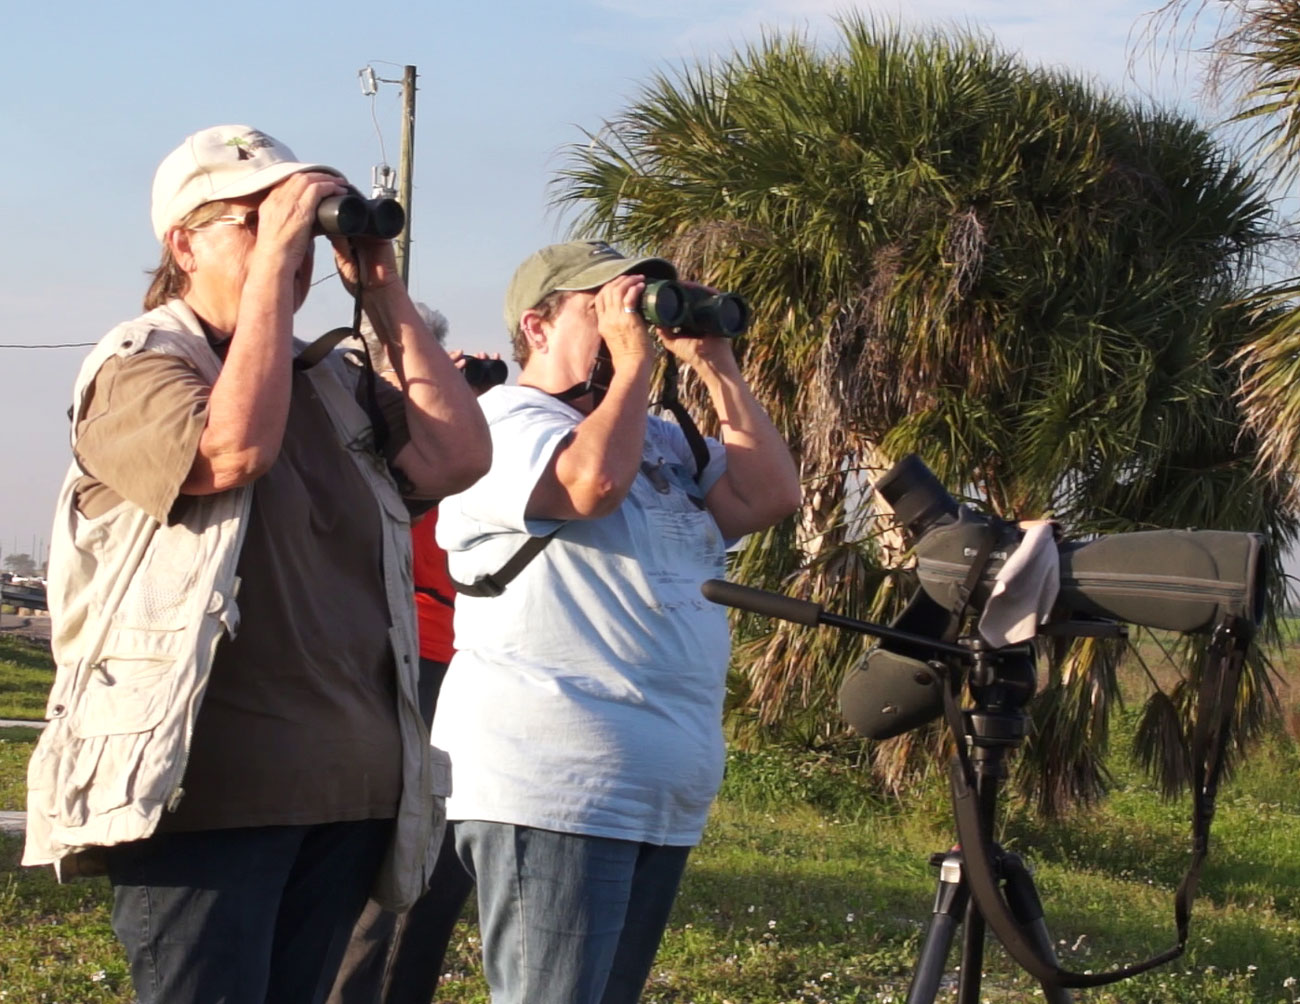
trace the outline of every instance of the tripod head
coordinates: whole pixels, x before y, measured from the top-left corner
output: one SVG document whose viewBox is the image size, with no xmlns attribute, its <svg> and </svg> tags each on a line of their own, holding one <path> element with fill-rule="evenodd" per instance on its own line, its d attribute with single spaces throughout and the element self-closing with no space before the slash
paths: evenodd
<svg viewBox="0 0 1300 1004">
<path fill-rule="evenodd" d="M 965 679 L 976 712 L 1017 716 L 1023 738 L 1024 709 L 1035 693 L 1037 681 L 1033 649 L 1026 645 L 994 648 L 977 635 L 966 635 L 950 643 L 928 632 L 933 602 L 919 595 L 891 626 L 826 612 L 819 604 L 715 579 L 702 583 L 701 592 L 708 600 L 746 611 L 810 626 L 825 625 L 872 636 L 879 640 L 846 675 L 839 692 L 842 716 L 856 731 L 870 739 L 887 739 L 925 724 L 942 714 L 945 686 L 958 690 Z"/>
</svg>

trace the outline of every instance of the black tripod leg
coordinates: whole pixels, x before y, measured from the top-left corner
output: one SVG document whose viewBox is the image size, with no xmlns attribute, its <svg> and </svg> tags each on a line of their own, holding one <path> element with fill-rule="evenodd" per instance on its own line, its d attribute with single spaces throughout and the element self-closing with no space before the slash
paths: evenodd
<svg viewBox="0 0 1300 1004">
<path fill-rule="evenodd" d="M 915 969 L 906 1004 L 932 1004 L 936 999 L 957 925 L 961 920 L 968 898 L 968 891 L 962 879 L 960 853 L 951 852 L 943 855 L 935 855 L 931 861 L 940 868 L 933 911 Z"/>
<path fill-rule="evenodd" d="M 1057 962 L 1053 944 L 1044 919 L 1044 912 L 1030 873 L 1019 856 L 1013 853 L 1004 853 L 1001 859 L 1001 874 L 1003 878 L 1007 904 L 1025 936 L 1032 942 L 1039 955 L 1053 964 Z M 1069 990 L 1049 983 L 1041 983 L 1047 1004 L 1072 1004 L 1073 996 Z"/>
</svg>

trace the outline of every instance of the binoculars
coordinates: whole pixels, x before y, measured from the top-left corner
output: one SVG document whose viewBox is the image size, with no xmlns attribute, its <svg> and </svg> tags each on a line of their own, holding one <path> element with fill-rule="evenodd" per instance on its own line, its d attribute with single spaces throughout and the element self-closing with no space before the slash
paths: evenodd
<svg viewBox="0 0 1300 1004">
<path fill-rule="evenodd" d="M 390 198 L 379 198 L 367 199 L 357 194 L 347 194 L 324 198 L 317 207 L 315 234 L 351 237 L 366 236 L 384 239 L 394 238 L 401 232 L 405 224 L 405 212 L 400 203 Z"/>
<path fill-rule="evenodd" d="M 750 317 L 750 310 L 745 300 L 736 293 L 714 293 L 671 280 L 647 281 L 639 305 L 640 313 L 649 324 L 671 329 L 679 336 L 696 337 L 715 335 L 733 338 L 746 331 Z"/>
<path fill-rule="evenodd" d="M 506 363 L 499 359 L 482 359 L 472 356 L 465 356 L 461 358 L 464 364 L 462 371 L 465 378 L 471 387 L 482 390 L 504 383 L 508 375 L 508 368 Z"/>
</svg>

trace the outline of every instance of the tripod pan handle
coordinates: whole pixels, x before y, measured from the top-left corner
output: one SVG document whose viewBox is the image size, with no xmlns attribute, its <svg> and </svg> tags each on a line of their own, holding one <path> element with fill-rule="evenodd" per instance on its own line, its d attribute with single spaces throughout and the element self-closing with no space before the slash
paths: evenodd
<svg viewBox="0 0 1300 1004">
<path fill-rule="evenodd" d="M 712 602 L 771 617 L 811 626 L 818 625 L 822 612 L 822 607 L 816 603 L 729 582 L 719 579 L 711 579 L 701 583 L 701 594 Z"/>
</svg>

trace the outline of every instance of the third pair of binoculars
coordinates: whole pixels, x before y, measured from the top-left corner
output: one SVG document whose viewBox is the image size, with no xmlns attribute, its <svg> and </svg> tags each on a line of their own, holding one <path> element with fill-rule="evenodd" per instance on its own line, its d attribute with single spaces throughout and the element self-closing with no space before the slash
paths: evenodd
<svg viewBox="0 0 1300 1004">
<path fill-rule="evenodd" d="M 406 219 L 403 207 L 395 199 L 383 197 L 367 199 L 357 193 L 327 197 L 318 204 L 316 218 L 316 233 L 346 237 L 367 236 L 391 240 L 402 231 Z"/>
<path fill-rule="evenodd" d="M 671 280 L 647 281 L 639 305 L 640 313 L 648 323 L 671 329 L 679 336 L 702 337 L 713 335 L 736 337 L 746 330 L 750 317 L 750 310 L 745 300 L 737 294 L 727 292 L 717 293 Z"/>
</svg>

